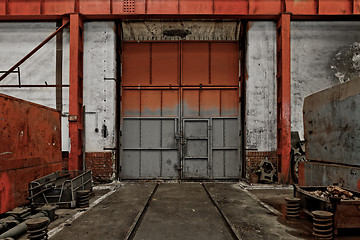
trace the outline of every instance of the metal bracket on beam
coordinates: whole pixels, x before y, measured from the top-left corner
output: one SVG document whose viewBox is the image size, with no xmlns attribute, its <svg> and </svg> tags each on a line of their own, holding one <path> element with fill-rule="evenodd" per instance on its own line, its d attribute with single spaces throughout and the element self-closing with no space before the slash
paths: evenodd
<svg viewBox="0 0 360 240">
<path fill-rule="evenodd" d="M 77 122 L 78 120 L 78 116 L 76 115 L 69 115 L 68 117 L 68 121 L 71 122 Z"/>
</svg>

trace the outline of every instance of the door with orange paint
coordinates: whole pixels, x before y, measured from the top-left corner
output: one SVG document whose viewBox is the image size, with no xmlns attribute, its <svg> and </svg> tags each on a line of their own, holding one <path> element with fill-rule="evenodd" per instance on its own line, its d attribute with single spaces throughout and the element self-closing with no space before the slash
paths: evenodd
<svg viewBox="0 0 360 240">
<path fill-rule="evenodd" d="M 235 42 L 185 42 L 127 42 L 123 43 L 122 70 L 122 100 L 121 137 L 122 149 L 121 161 L 122 179 L 239 179 L 240 168 L 239 105 L 239 77 L 238 48 Z"/>
</svg>

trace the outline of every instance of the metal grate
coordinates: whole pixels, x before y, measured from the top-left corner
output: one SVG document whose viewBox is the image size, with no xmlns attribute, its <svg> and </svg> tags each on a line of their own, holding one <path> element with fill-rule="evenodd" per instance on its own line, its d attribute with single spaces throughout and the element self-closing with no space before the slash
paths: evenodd
<svg viewBox="0 0 360 240">
<path fill-rule="evenodd" d="M 124 13 L 134 13 L 135 11 L 135 0 L 124 0 Z"/>
</svg>

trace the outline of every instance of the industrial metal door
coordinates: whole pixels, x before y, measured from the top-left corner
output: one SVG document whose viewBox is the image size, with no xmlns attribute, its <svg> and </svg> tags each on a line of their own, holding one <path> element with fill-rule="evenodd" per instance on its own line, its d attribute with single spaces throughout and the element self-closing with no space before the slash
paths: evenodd
<svg viewBox="0 0 360 240">
<path fill-rule="evenodd" d="M 121 158 L 121 176 L 125 179 L 220 179 L 239 178 L 240 159 L 239 114 L 239 67 L 237 42 L 174 42 L 124 42 L 123 47 L 122 103 L 121 132 L 122 153 Z"/>
<path fill-rule="evenodd" d="M 183 130 L 184 134 L 183 139 L 183 149 L 182 168 L 183 178 L 187 179 L 190 178 L 198 178 L 203 179 L 210 178 L 209 173 L 210 172 L 209 151 L 210 146 L 209 142 L 209 120 L 205 119 L 183 119 Z"/>
</svg>

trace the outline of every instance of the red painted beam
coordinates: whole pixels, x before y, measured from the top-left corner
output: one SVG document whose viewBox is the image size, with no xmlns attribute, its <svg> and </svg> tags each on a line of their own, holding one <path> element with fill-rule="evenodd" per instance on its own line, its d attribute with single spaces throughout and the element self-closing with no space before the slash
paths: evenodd
<svg viewBox="0 0 360 240">
<path fill-rule="evenodd" d="M 119 0 L 33 0 L 29 1 L 21 0 L 0 0 L 0 16 L 24 16 L 28 15 L 37 16 L 50 15 L 57 16 L 61 16 L 65 14 L 78 13 L 85 15 L 106 15 L 113 16 L 114 14 L 129 15 L 153 15 L 165 14 L 178 15 L 192 14 L 203 15 L 217 15 L 221 14 L 226 15 L 230 14 L 255 16 L 268 15 L 276 15 L 286 12 L 295 15 L 338 15 L 342 16 L 347 15 L 358 14 L 360 7 L 360 0 L 260 0 L 135 0 L 131 1 Z"/>
<path fill-rule="evenodd" d="M 291 80 L 291 58 L 290 54 L 291 50 L 290 41 L 290 14 L 281 14 L 277 26 L 277 130 L 277 149 L 278 159 L 279 181 L 283 183 L 289 183 L 290 179 L 290 163 L 291 141 Z"/>
<path fill-rule="evenodd" d="M 70 76 L 69 105 L 69 134 L 71 142 L 71 147 L 69 155 L 69 170 L 82 170 L 82 158 L 83 121 L 83 24 L 82 17 L 78 14 L 71 14 L 70 17 Z"/>
</svg>

